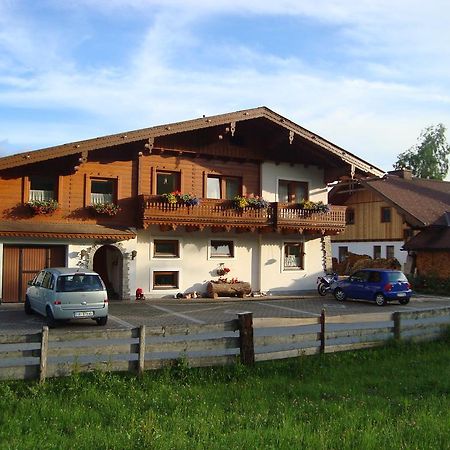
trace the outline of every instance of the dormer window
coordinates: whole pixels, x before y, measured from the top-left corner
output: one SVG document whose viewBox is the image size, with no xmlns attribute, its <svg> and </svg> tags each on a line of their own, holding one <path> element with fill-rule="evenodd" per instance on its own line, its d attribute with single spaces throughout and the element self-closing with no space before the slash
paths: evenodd
<svg viewBox="0 0 450 450">
<path fill-rule="evenodd" d="M 57 185 L 56 181 L 53 177 L 37 176 L 30 176 L 30 182 L 29 201 L 44 201 L 57 200 L 56 196 L 57 190 Z"/>
</svg>

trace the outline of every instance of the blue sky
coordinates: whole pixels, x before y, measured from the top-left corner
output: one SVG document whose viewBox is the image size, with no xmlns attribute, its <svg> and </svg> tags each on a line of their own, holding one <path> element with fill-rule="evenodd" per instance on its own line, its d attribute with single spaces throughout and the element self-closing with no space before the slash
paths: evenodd
<svg viewBox="0 0 450 450">
<path fill-rule="evenodd" d="M 441 123 L 450 129 L 450 33 L 449 29 L 450 3 L 446 0 L 372 0 L 270 0 L 0 0 L 0 154 L 4 155 L 133 129 L 264 105 L 385 170 L 390 170 L 398 154 L 412 146 L 424 127 Z"/>
</svg>

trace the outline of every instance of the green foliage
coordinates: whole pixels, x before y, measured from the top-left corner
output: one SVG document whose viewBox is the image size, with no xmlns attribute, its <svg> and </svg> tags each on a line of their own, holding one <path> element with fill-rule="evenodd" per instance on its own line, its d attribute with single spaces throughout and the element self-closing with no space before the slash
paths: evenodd
<svg viewBox="0 0 450 450">
<path fill-rule="evenodd" d="M 120 207 L 113 203 L 108 203 L 110 202 L 106 203 L 100 203 L 91 205 L 91 209 L 97 214 L 110 216 L 114 216 L 120 211 Z"/>
<path fill-rule="evenodd" d="M 163 449 L 345 449 L 445 449 L 450 441 L 450 378 L 447 374 L 450 349 L 447 341 L 418 344 L 397 344 L 377 349 L 293 358 L 289 360 L 260 363 L 251 368 L 241 365 L 212 368 L 188 368 L 186 359 L 164 370 L 147 372 L 140 378 L 132 375 L 97 372 L 58 379 L 49 379 L 43 386 L 36 382 L 0 381 L 0 449 L 135 449 L 140 448 Z"/>
<path fill-rule="evenodd" d="M 26 203 L 26 205 L 30 208 L 34 215 L 35 214 L 40 214 L 38 215 L 46 214 L 50 214 L 54 212 L 59 206 L 58 202 L 55 200 L 33 200 Z"/>
<path fill-rule="evenodd" d="M 442 123 L 437 125 L 429 127 L 422 131 L 417 143 L 412 147 L 399 155 L 397 161 L 394 165 L 394 169 L 410 168 L 416 177 L 432 179 L 443 180 L 448 173 L 449 163 L 448 157 L 450 153 L 450 146 L 447 142 L 445 135 L 446 129 Z"/>
<path fill-rule="evenodd" d="M 426 294 L 448 296 L 450 295 L 450 279 L 446 278 L 440 278 L 436 275 L 430 275 L 428 276 L 408 276 L 412 289 L 415 291 Z"/>
</svg>

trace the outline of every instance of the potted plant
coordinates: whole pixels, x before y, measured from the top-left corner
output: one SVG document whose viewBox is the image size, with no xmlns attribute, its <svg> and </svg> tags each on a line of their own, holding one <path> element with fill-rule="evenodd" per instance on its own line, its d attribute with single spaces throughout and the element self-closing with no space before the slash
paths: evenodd
<svg viewBox="0 0 450 450">
<path fill-rule="evenodd" d="M 230 272 L 230 268 L 227 267 L 226 268 L 222 262 L 216 270 L 218 276 L 223 276 L 229 273 Z"/>
<path fill-rule="evenodd" d="M 233 204 L 235 208 L 239 209 L 243 209 L 249 207 L 255 209 L 260 209 L 269 207 L 269 203 L 260 196 L 256 196 L 253 194 L 249 195 L 235 196 L 233 199 Z"/>
<path fill-rule="evenodd" d="M 173 191 L 173 192 L 162 194 L 161 196 L 164 201 L 170 204 L 180 204 L 190 206 L 194 206 L 200 204 L 200 199 L 195 196 L 194 194 L 190 193 L 186 193 L 184 194 L 179 191 Z"/>
<path fill-rule="evenodd" d="M 299 204 L 300 208 L 314 212 L 317 212 L 326 213 L 330 211 L 330 209 L 329 205 L 325 204 L 321 201 L 317 202 L 309 201 L 311 200 L 302 200 Z"/>
<path fill-rule="evenodd" d="M 113 216 L 114 216 L 120 211 L 120 207 L 113 203 L 107 202 L 105 203 L 100 203 L 91 205 L 90 207 L 93 212 L 100 215 Z"/>
<path fill-rule="evenodd" d="M 58 202 L 55 200 L 32 200 L 26 203 L 26 204 L 33 214 L 38 215 L 50 214 L 54 212 L 59 206 Z"/>
</svg>

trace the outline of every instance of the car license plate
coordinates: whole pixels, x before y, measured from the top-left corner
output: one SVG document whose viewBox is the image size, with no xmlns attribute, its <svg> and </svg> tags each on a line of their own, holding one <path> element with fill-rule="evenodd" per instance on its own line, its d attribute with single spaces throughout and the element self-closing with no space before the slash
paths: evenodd
<svg viewBox="0 0 450 450">
<path fill-rule="evenodd" d="M 400 297 L 405 297 L 406 295 L 406 293 L 402 292 L 400 293 L 398 293 L 397 296 Z"/>
<path fill-rule="evenodd" d="M 78 312 L 74 312 L 74 317 L 78 318 L 83 317 L 90 317 L 94 315 L 94 312 L 92 311 L 80 311 Z"/>
</svg>

